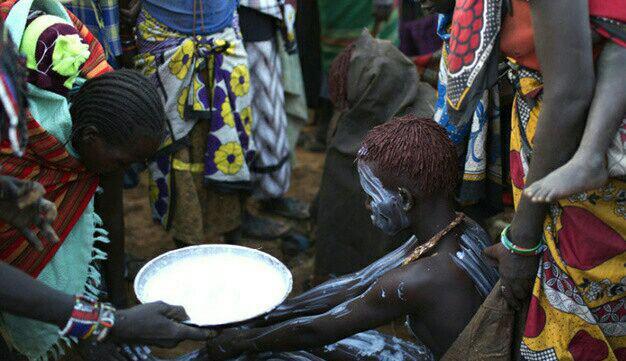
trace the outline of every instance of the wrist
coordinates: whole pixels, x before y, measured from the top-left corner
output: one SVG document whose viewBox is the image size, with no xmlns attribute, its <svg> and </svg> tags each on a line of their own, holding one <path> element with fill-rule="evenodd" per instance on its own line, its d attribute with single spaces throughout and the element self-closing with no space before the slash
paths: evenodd
<svg viewBox="0 0 626 361">
<path fill-rule="evenodd" d="M 515 244 L 525 248 L 531 248 L 536 245 L 537 245 L 538 241 L 542 239 L 542 234 L 538 233 L 530 232 L 522 227 L 517 226 L 515 220 L 511 224 L 509 228 L 508 235 L 509 239 Z"/>
<path fill-rule="evenodd" d="M 502 231 L 500 240 L 503 246 L 510 252 L 515 255 L 520 256 L 524 256 L 529 257 L 536 256 L 542 253 L 545 249 L 545 245 L 541 236 L 538 241 L 535 241 L 534 245 L 526 247 L 527 246 L 522 246 L 513 241 L 512 240 L 510 234 L 510 226 L 508 226 Z"/>
<path fill-rule="evenodd" d="M 254 341 L 251 340 L 250 330 L 244 329 L 239 329 L 232 334 L 229 338 L 229 349 L 232 354 L 240 355 L 246 352 L 251 351 L 259 351 Z"/>
<path fill-rule="evenodd" d="M 74 298 L 74 305 L 70 317 L 65 326 L 60 332 L 61 336 L 82 340 L 93 338 L 99 342 L 103 341 L 107 337 L 115 322 L 115 308 L 108 303 L 97 302 L 97 300 L 83 295 L 79 295 Z"/>
</svg>

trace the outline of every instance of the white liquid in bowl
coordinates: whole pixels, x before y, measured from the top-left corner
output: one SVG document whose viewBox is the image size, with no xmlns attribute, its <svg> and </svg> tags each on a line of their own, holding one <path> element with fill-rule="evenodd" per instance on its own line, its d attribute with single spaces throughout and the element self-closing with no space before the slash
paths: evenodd
<svg viewBox="0 0 626 361">
<path fill-rule="evenodd" d="M 218 325 L 247 320 L 270 310 L 279 304 L 290 290 L 291 284 L 285 281 L 284 274 L 268 263 L 256 258 L 227 253 L 218 253 L 210 255 L 204 254 L 197 257 L 181 258 L 164 266 L 153 273 L 143 286 L 141 298 L 143 302 L 163 301 L 170 304 L 183 306 L 190 317 L 191 322 L 198 325 Z"/>
</svg>

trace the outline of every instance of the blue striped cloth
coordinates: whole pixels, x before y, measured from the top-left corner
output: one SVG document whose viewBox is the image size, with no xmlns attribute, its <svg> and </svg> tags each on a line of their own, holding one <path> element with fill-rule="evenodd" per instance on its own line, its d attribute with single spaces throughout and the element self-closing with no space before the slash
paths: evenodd
<svg viewBox="0 0 626 361">
<path fill-rule="evenodd" d="M 120 20 L 118 0 L 74 0 L 65 5 L 72 13 L 80 19 L 98 39 L 103 46 L 107 54 L 107 59 L 111 65 L 116 64 L 115 57 L 122 54 L 122 46 L 120 37 L 119 24 Z"/>
</svg>

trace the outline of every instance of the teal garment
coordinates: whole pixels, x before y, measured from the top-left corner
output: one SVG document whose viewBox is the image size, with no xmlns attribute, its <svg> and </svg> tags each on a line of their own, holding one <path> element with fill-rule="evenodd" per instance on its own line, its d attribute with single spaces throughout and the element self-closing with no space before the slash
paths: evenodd
<svg viewBox="0 0 626 361">
<path fill-rule="evenodd" d="M 87 285 L 88 281 L 99 284 L 100 276 L 97 270 L 90 264 L 94 260 L 107 258 L 104 253 L 94 248 L 95 241 L 108 242 L 106 231 L 100 228 L 102 222 L 95 212 L 93 198 L 56 254 L 39 275 L 38 280 L 53 288 L 69 294 L 86 294 L 97 295 L 97 289 L 92 285 Z M 0 329 L 8 344 L 17 351 L 32 361 L 43 361 L 51 359 L 58 359 L 63 353 L 63 343 L 70 346 L 72 341 L 59 335 L 60 329 L 56 326 L 2 312 L 0 316 Z"/>
<path fill-rule="evenodd" d="M 38 280 L 51 287 L 69 294 L 86 294 L 97 296 L 96 286 L 101 282 L 99 272 L 90 264 L 95 260 L 106 259 L 106 254 L 94 247 L 95 241 L 108 242 L 106 231 L 100 227 L 102 222 L 95 212 L 93 198 L 55 255 L 38 276 Z M 58 358 L 63 352 L 62 343 L 69 345 L 72 341 L 61 337 L 57 326 L 0 312 L 0 332 L 10 346 L 32 361 L 43 361 Z M 69 143 L 72 123 L 67 98 L 29 84 L 28 102 L 30 111 L 35 120 L 45 129 L 67 147 L 71 155 L 78 156 Z M 64 9 L 56 0 L 21 0 L 11 10 L 4 25 L 9 30 L 14 41 L 19 44 L 26 22 L 26 16 L 31 8 L 42 10 L 47 13 L 69 19 Z M 76 85 L 83 84 L 82 79 Z"/>
</svg>

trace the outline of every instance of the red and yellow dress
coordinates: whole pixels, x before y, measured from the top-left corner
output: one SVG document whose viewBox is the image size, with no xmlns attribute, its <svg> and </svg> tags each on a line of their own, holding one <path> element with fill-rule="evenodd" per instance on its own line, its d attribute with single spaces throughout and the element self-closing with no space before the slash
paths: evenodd
<svg viewBox="0 0 626 361">
<path fill-rule="evenodd" d="M 526 360 L 626 360 L 626 182 L 611 178 L 607 186 L 560 200 L 552 205 L 544 224 L 544 239 L 549 248 L 542 255 L 531 299 L 521 351 Z M 510 161 L 515 204 L 519 203 L 530 161 L 534 136 L 542 105 L 542 93 L 543 83 L 534 49 L 534 43 L 529 4 L 521 0 L 513 0 L 513 16 L 507 16 L 503 24 L 501 36 L 501 50 L 520 66 L 511 73 L 517 92 L 513 106 Z M 619 44 L 619 39 L 612 38 L 593 19 L 626 21 L 626 0 L 605 1 L 589 0 L 593 30 Z"/>
</svg>

